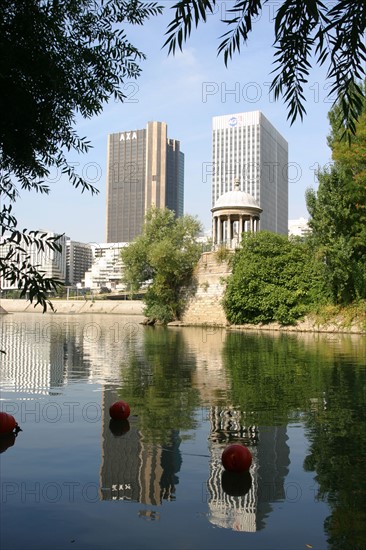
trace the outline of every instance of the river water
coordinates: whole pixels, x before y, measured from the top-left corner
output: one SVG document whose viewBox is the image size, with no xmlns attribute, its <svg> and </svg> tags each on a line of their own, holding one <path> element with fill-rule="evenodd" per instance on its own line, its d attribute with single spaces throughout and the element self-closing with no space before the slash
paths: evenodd
<svg viewBox="0 0 366 550">
<path fill-rule="evenodd" d="M 366 340 L 365 336 L 324 334 L 287 334 L 260 332 L 228 332 L 220 328 L 143 327 L 138 316 L 34 314 L 0 315 L 1 373 L 1 409 L 14 415 L 22 430 L 16 437 L 0 437 L 1 495 L 1 549 L 176 549 L 211 549 L 287 550 L 306 549 L 359 550 L 366 548 L 366 451 Z M 232 441 L 247 444 L 254 458 L 249 473 L 237 476 L 224 472 L 221 462 L 222 450 Z M 127 422 L 110 422 L 109 406 L 119 398 L 128 402 L 132 412 Z"/>
</svg>

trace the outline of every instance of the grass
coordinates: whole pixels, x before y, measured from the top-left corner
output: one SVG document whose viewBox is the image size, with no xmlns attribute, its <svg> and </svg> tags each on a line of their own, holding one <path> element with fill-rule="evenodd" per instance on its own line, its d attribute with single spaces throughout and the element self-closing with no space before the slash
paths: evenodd
<svg viewBox="0 0 366 550">
<path fill-rule="evenodd" d="M 313 317 L 318 324 L 334 324 L 343 328 L 349 328 L 356 323 L 362 330 L 366 331 L 366 300 L 360 300 L 346 306 L 334 305 L 329 305 L 323 306 L 315 311 L 310 312 L 310 316 Z"/>
</svg>

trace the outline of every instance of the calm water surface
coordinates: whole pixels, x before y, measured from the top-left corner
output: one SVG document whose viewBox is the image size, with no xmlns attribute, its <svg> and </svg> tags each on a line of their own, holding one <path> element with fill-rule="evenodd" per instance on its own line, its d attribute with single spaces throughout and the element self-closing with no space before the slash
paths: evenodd
<svg viewBox="0 0 366 550">
<path fill-rule="evenodd" d="M 22 429 L 16 438 L 2 436 L 0 440 L 1 490 L 1 549 L 210 549 L 289 550 L 304 549 L 360 550 L 366 547 L 365 449 L 366 445 L 366 338 L 358 336 L 314 335 L 286 335 L 263 333 L 228 333 L 222 329 L 142 327 L 138 316 L 13 314 L 0 317 L 1 335 L 0 349 L 6 349 L 6 355 L 1 354 L 1 409 L 14 415 Z M 227 443 L 239 441 L 249 446 L 254 460 L 248 475 L 233 476 L 223 471 L 220 456 Z M 117 398 L 129 402 L 132 416 L 125 423 L 111 423 L 107 409 Z"/>
</svg>

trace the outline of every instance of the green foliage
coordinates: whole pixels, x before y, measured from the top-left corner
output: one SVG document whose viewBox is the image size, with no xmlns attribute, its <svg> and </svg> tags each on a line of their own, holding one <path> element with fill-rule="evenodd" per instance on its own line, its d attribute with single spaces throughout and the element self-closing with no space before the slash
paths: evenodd
<svg viewBox="0 0 366 550">
<path fill-rule="evenodd" d="M 223 245 L 222 245 L 216 250 L 215 255 L 216 261 L 221 263 L 224 262 L 228 262 L 232 256 L 232 253 L 230 249 Z"/>
<path fill-rule="evenodd" d="M 228 320 L 233 324 L 254 323 L 266 323 L 277 321 L 284 325 L 292 324 L 307 312 L 310 305 L 319 300 L 324 300 L 322 265 L 311 255 L 308 245 L 299 239 L 289 239 L 285 236 L 263 231 L 259 233 L 243 234 L 242 248 L 236 252 L 233 263 L 233 273 L 229 279 L 224 299 L 224 306 Z"/>
<path fill-rule="evenodd" d="M 330 291 L 333 303 L 345 305 L 366 297 L 366 188 L 365 184 L 366 168 L 366 100 L 362 104 L 362 111 L 355 128 L 355 134 L 351 144 L 344 139 L 345 127 L 339 127 L 342 120 L 342 103 L 338 102 L 329 112 L 331 132 L 328 138 L 328 143 L 332 149 L 334 164 L 330 169 L 319 170 L 317 192 L 309 188 L 306 192 L 306 202 L 310 216 L 309 225 L 312 230 L 310 242 L 314 252 L 324 263 L 326 280 Z M 360 88 L 366 89 L 366 82 Z"/>
<path fill-rule="evenodd" d="M 230 403 L 245 416 L 249 425 L 259 425 L 259 447 L 261 443 L 261 426 L 275 426 L 282 427 L 297 421 L 305 426 L 308 445 L 304 459 L 304 471 L 313 471 L 317 481 L 314 499 L 326 501 L 330 514 L 325 524 L 325 530 L 329 538 L 329 548 L 341 550 L 346 548 L 363 549 L 366 534 L 364 457 L 366 447 L 365 404 L 366 371 L 365 367 L 366 339 L 348 335 L 338 339 L 332 346 L 328 337 L 280 334 L 227 333 L 222 355 L 230 384 Z M 281 467 L 286 466 L 286 452 L 290 451 L 285 442 L 287 437 L 284 433 L 281 449 Z M 281 429 L 276 434 L 278 445 Z"/>
<path fill-rule="evenodd" d="M 365 76 L 366 47 L 364 41 L 364 36 L 366 25 L 366 2 L 350 0 L 339 0 L 335 2 L 325 3 L 319 0 L 283 0 L 275 5 L 274 29 L 275 35 L 275 62 L 274 75 L 271 88 L 274 92 L 276 100 L 281 94 L 288 108 L 288 117 L 292 124 L 299 115 L 301 119 L 306 112 L 304 106 L 304 85 L 308 82 L 311 66 L 314 62 L 319 65 L 328 64 L 327 77 L 330 83 L 329 97 L 334 94 L 340 103 L 341 121 L 347 132 L 355 133 L 355 124 L 361 112 L 364 95 L 357 81 Z M 221 21 L 230 29 L 221 36 L 218 54 L 223 53 L 225 65 L 235 52 L 240 52 L 242 45 L 247 43 L 256 18 L 261 15 L 265 3 L 260 0 L 236 0 L 231 7 L 225 9 L 229 15 Z M 171 8 L 175 10 L 175 15 L 167 29 L 167 39 L 165 43 L 173 54 L 189 38 L 193 25 L 197 27 L 202 22 L 206 22 L 208 15 L 212 16 L 219 4 L 219 0 L 180 0 Z"/>
<path fill-rule="evenodd" d="M 366 332 L 366 300 L 357 300 L 348 305 L 337 305 L 331 304 L 322 307 L 317 310 L 312 311 L 312 317 L 318 325 L 328 325 L 330 324 L 338 326 L 345 329 L 349 329 L 356 324 L 362 332 Z"/>
<path fill-rule="evenodd" d="M 363 103 L 362 112 L 356 125 L 355 134 L 351 143 L 344 139 L 344 133 L 345 129 L 341 126 L 341 116 L 339 104 L 335 105 L 330 111 L 328 115 L 331 127 L 331 132 L 328 138 L 328 144 L 332 150 L 332 157 L 336 164 L 342 168 L 349 181 L 349 189 L 348 193 L 352 202 L 353 207 L 358 210 L 358 214 L 352 222 L 364 226 L 366 233 L 366 125 L 366 98 Z M 366 79 L 363 85 L 363 89 L 366 96 Z M 362 240 L 366 243 L 366 237 Z"/>
<path fill-rule="evenodd" d="M 11 245 L 12 253 L 0 265 L 0 276 L 17 276 L 22 289 L 47 308 L 45 294 L 52 288 L 57 287 L 57 282 L 42 277 L 34 266 L 29 265 L 28 258 L 22 257 L 17 268 L 12 260 L 22 252 L 19 239 L 32 241 L 34 235 L 26 229 L 17 230 L 17 221 L 12 212 L 12 205 L 22 189 L 48 194 L 50 190 L 46 182 L 52 167 L 66 174 L 74 187 L 96 193 L 97 189 L 76 173 L 74 167 L 67 159 L 67 152 L 72 150 L 81 154 L 92 147 L 85 137 L 78 136 L 74 129 L 76 116 L 89 118 L 100 113 L 104 105 L 111 97 L 123 101 L 123 83 L 126 78 L 136 78 L 140 73 L 139 61 L 146 57 L 129 40 L 122 26 L 141 25 L 151 16 L 161 13 L 162 9 L 155 3 L 144 4 L 138 0 L 99 0 L 3 0 L 0 4 L 0 168 L 0 196 L 2 204 L 0 223 L 1 237 L 6 233 L 6 242 L 0 242 L 0 247 Z M 41 237 L 34 243 L 42 241 L 47 248 L 54 243 Z"/>
<path fill-rule="evenodd" d="M 59 242 L 61 235 L 47 237 L 47 233 L 43 233 L 38 231 L 21 232 L 16 230 L 16 226 L 13 225 L 14 219 L 11 213 L 11 205 L 7 209 L 4 205 L 3 211 L 0 214 L 0 226 L 2 226 L 2 236 L 0 242 L 0 274 L 5 282 L 17 287 L 19 291 L 19 298 L 26 297 L 31 303 L 35 300 L 35 305 L 40 304 L 45 312 L 49 306 L 54 311 L 52 303 L 49 298 L 51 293 L 59 289 L 63 288 L 63 282 L 53 278 L 46 277 L 44 273 L 38 269 L 40 267 L 33 264 L 30 256 L 26 251 L 31 244 L 34 249 L 44 252 L 47 249 L 61 252 L 61 246 Z"/>
<path fill-rule="evenodd" d="M 350 179 L 340 165 L 336 164 L 329 170 L 321 170 L 318 175 L 319 184 L 317 192 L 311 189 L 307 189 L 306 196 L 307 207 L 311 217 L 309 222 L 312 232 L 310 239 L 310 245 L 325 267 L 325 279 L 330 290 L 332 299 L 335 304 L 347 304 L 358 298 L 366 298 L 366 234 L 365 215 L 363 209 L 357 209 L 353 201 L 353 191 Z"/>
<path fill-rule="evenodd" d="M 33 0 L 3 0 L 1 4 L 0 31 L 1 40 L 0 73 L 1 77 L 0 98 L 1 111 L 0 138 L 3 171 L 13 174 L 24 188 L 33 188 L 37 179 L 48 176 L 50 166 L 57 166 L 69 175 L 73 185 L 92 190 L 86 181 L 74 174 L 72 167 L 68 164 L 64 152 L 72 149 L 81 152 L 89 149 L 90 143 L 78 136 L 73 128 L 76 114 L 88 118 L 101 112 L 103 106 L 110 97 L 124 101 L 122 86 L 125 78 L 136 78 L 140 73 L 139 61 L 145 57 L 128 39 L 125 31 L 120 25 L 142 25 L 149 16 L 162 12 L 156 3 L 144 4 L 138 1 L 116 0 L 61 0 L 57 1 Z"/>
<path fill-rule="evenodd" d="M 124 265 L 124 280 L 131 290 L 136 291 L 140 289 L 144 283 L 151 282 L 144 297 L 144 301 L 146 305 L 145 312 L 147 317 L 158 320 L 165 324 L 179 317 L 184 306 L 183 288 L 189 284 L 194 268 L 201 254 L 201 246 L 195 239 L 201 229 L 200 223 L 194 218 L 188 215 L 178 218 L 168 209 L 158 209 L 154 207 L 147 212 L 142 234 L 132 243 L 121 252 Z"/>
<path fill-rule="evenodd" d="M 142 351 L 130 350 L 128 364 L 124 364 L 121 370 L 122 385 L 119 396 L 130 404 L 131 410 L 136 411 L 139 417 L 139 428 L 146 442 L 165 445 L 171 445 L 174 438 L 174 433 L 192 429 L 195 424 L 195 412 L 199 404 L 199 392 L 192 384 L 192 380 L 195 370 L 195 365 L 182 332 L 173 332 L 163 327 L 147 327 L 143 332 L 143 342 Z"/>
</svg>

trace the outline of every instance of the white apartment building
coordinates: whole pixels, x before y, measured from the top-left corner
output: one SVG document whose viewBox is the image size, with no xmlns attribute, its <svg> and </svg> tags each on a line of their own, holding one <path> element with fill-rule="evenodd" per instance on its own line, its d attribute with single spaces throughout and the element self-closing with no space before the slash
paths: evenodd
<svg viewBox="0 0 366 550">
<path fill-rule="evenodd" d="M 61 251 L 53 250 L 44 245 L 44 251 L 34 243 L 27 244 L 24 240 L 19 245 L 25 252 L 19 252 L 18 263 L 15 257 L 10 261 L 17 263 L 19 267 L 26 260 L 31 266 L 37 266 L 38 271 L 44 274 L 45 278 L 52 278 L 64 282 L 66 277 L 66 238 L 63 234 L 57 242 L 61 245 Z M 0 279 L 0 286 L 2 290 L 11 290 L 18 289 L 18 285 L 17 281 L 13 284 L 2 276 Z M 0 257 L 5 258 L 11 245 L 13 248 L 15 244 L 6 243 L 6 239 L 2 238 L 0 241 Z M 42 234 L 45 238 L 54 237 L 58 234 L 45 230 L 39 230 L 38 239 Z"/>
<path fill-rule="evenodd" d="M 308 224 L 308 220 L 302 217 L 298 218 L 300 219 L 296 219 L 290 220 L 288 222 L 288 231 L 289 235 L 304 237 L 310 233 L 311 233 L 311 230 Z"/>
<path fill-rule="evenodd" d="M 120 243 L 97 243 L 91 244 L 93 251 L 93 263 L 90 269 L 85 274 L 83 281 L 84 286 L 93 290 L 99 290 L 102 286 L 111 289 L 123 288 L 121 283 L 123 264 L 121 258 L 121 249 L 130 243 Z"/>
<path fill-rule="evenodd" d="M 234 181 L 239 178 L 240 190 L 254 197 L 262 210 L 260 223 L 261 229 L 288 235 L 288 143 L 260 111 L 254 111 L 213 117 L 212 136 L 212 208 L 221 195 L 234 190 Z"/>
</svg>

